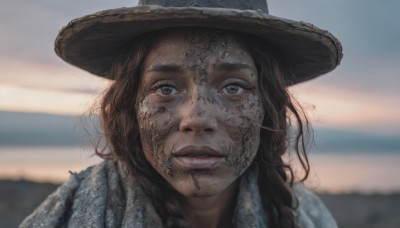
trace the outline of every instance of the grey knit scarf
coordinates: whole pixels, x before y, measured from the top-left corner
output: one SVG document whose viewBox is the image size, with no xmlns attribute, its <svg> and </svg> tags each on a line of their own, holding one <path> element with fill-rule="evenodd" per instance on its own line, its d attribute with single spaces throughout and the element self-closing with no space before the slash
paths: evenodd
<svg viewBox="0 0 400 228">
<path fill-rule="evenodd" d="M 71 176 L 68 181 L 61 186 L 44 201 L 33 213 L 22 222 L 20 228 L 31 227 L 75 227 L 79 228 L 86 227 L 139 227 L 162 227 L 161 219 L 155 211 L 150 201 L 137 184 L 127 182 L 122 176 L 119 166 L 109 162 L 103 162 Z M 263 209 L 257 183 L 257 174 L 253 172 L 242 176 L 235 210 L 234 221 L 235 226 L 239 228 L 268 228 L 267 216 Z M 300 205 L 295 213 L 297 222 L 302 228 L 337 228 L 336 223 L 329 212 L 316 195 L 298 184 L 294 189 L 294 193 L 299 200 Z"/>
</svg>

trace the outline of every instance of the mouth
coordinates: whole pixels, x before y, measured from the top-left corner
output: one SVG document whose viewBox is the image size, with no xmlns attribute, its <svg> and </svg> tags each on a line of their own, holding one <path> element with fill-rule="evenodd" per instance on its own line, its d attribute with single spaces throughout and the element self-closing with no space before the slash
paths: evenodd
<svg viewBox="0 0 400 228">
<path fill-rule="evenodd" d="M 209 147 L 205 146 L 188 146 L 180 149 L 176 151 L 172 154 L 175 161 L 177 165 L 183 169 L 215 169 L 219 164 L 225 160 L 225 155 Z"/>
</svg>

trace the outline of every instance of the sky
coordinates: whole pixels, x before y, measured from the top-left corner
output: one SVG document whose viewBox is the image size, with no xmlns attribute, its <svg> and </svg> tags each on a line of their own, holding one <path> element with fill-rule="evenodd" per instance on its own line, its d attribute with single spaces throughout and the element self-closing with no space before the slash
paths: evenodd
<svg viewBox="0 0 400 228">
<path fill-rule="evenodd" d="M 398 42 L 400 38 L 400 1 L 388 0 L 381 2 L 374 0 L 305 0 L 299 1 L 269 0 L 269 10 L 272 15 L 311 23 L 334 34 L 342 43 L 344 51 L 344 58 L 336 70 L 311 81 L 291 87 L 290 90 L 304 107 L 316 127 L 330 128 L 343 128 L 356 131 L 367 131 L 382 134 L 400 135 L 400 46 Z M 59 30 L 74 18 L 108 8 L 128 7 L 137 5 L 137 1 L 119 0 L 87 0 L 83 1 L 73 0 L 66 1 L 44 0 L 27 1 L 13 0 L 2 0 L 0 7 L 0 111 L 45 113 L 67 115 L 79 115 L 85 113 L 92 103 L 107 86 L 108 81 L 97 77 L 65 63 L 55 55 L 53 45 Z"/>
</svg>

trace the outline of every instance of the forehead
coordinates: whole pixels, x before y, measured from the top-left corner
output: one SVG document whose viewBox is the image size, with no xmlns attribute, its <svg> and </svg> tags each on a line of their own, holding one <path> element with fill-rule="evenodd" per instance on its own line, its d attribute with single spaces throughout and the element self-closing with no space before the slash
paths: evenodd
<svg viewBox="0 0 400 228">
<path fill-rule="evenodd" d="M 183 44 L 190 45 L 194 45 L 191 47 L 196 48 L 207 49 L 213 47 L 227 47 L 228 45 L 232 45 L 239 46 L 238 37 L 231 32 L 226 31 L 222 30 L 202 29 L 178 29 L 176 30 L 172 30 L 168 32 L 163 33 L 160 37 L 159 42 L 161 45 L 165 43 L 172 42 L 179 42 Z"/>
<path fill-rule="evenodd" d="M 221 30 L 201 29 L 182 29 L 178 30 L 174 30 L 162 33 L 158 39 L 158 41 L 154 47 L 147 56 L 145 65 L 149 66 L 153 64 L 160 63 L 164 64 L 169 63 L 176 63 L 196 65 L 209 63 L 210 60 L 230 62 L 241 62 L 254 65 L 252 58 L 247 49 L 237 34 L 230 32 Z"/>
</svg>

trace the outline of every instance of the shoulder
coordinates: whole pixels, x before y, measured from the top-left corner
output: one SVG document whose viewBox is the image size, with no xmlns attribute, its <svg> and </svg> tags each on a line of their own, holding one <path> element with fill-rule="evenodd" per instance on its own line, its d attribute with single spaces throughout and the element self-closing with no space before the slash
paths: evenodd
<svg viewBox="0 0 400 228">
<path fill-rule="evenodd" d="M 56 227 L 65 224 L 59 224 L 65 221 L 67 216 L 71 216 L 71 210 L 77 204 L 76 200 L 79 195 L 89 194 L 87 185 L 94 185 L 100 191 L 102 191 L 102 186 L 107 185 L 107 176 L 112 175 L 116 168 L 110 162 L 103 162 L 97 165 L 92 166 L 78 173 L 72 173 L 68 180 L 63 184 L 54 192 L 48 196 L 46 200 L 34 210 L 32 214 L 25 219 L 19 227 Z"/>
<path fill-rule="evenodd" d="M 294 195 L 297 199 L 299 205 L 295 213 L 299 224 L 301 227 L 314 228 L 338 228 L 337 224 L 330 212 L 321 200 L 315 193 L 305 188 L 303 184 L 296 184 L 293 188 Z"/>
</svg>

